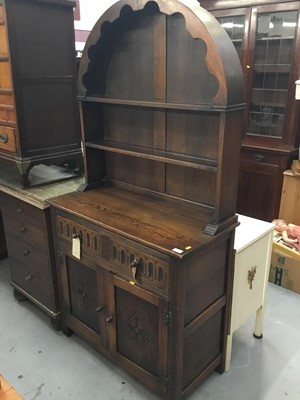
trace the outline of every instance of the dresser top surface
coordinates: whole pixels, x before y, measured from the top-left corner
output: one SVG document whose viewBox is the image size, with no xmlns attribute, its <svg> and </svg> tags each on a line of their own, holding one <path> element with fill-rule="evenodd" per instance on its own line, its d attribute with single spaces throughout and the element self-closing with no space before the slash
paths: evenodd
<svg viewBox="0 0 300 400">
<path fill-rule="evenodd" d="M 99 189 L 83 192 L 76 192 L 50 199 L 49 203 L 54 207 L 92 223 L 156 249 L 176 256 L 180 258 L 218 239 L 220 235 L 212 236 L 202 233 L 208 221 L 206 220 L 194 210 L 187 210 L 177 204 L 164 199 L 144 195 L 117 188 L 104 187 Z"/>
</svg>

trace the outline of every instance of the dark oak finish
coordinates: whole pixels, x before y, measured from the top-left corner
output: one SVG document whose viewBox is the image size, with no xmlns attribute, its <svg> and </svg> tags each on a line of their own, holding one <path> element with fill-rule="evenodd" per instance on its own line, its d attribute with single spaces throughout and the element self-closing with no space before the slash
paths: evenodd
<svg viewBox="0 0 300 400">
<path fill-rule="evenodd" d="M 0 205 L 2 213 L 5 234 L 11 274 L 11 282 L 14 288 L 20 293 L 32 301 L 45 311 L 54 320 L 59 320 L 60 316 L 60 308 L 58 298 L 58 294 L 57 279 L 55 267 L 53 243 L 49 207 L 45 208 L 39 208 L 17 197 L 1 191 L 0 194 Z"/>
<path fill-rule="evenodd" d="M 63 331 L 68 335 L 74 330 L 113 361 L 127 370 L 151 389 L 168 400 L 178 400 L 189 394 L 215 369 L 223 373 L 226 332 L 231 301 L 233 240 L 237 219 L 235 214 L 239 159 L 243 118 L 243 79 L 238 57 L 230 40 L 220 26 L 205 10 L 187 7 L 178 1 L 121 0 L 105 12 L 96 23 L 87 41 L 79 67 L 78 98 L 80 103 L 85 167 L 85 182 L 80 191 L 49 199 L 61 293 Z"/>
<path fill-rule="evenodd" d="M 237 209 L 239 213 L 270 221 L 278 217 L 283 178 L 283 172 L 290 167 L 291 160 L 297 158 L 300 135 L 300 102 L 295 100 L 295 81 L 299 78 L 300 48 L 300 34 L 298 26 L 300 5 L 300 1 L 224 1 L 201 1 L 201 6 L 210 11 L 225 27 L 232 39 L 239 54 L 243 70 L 247 97 L 247 106 L 245 112 L 245 128 L 242 146 Z"/>
<path fill-rule="evenodd" d="M 29 171 L 35 164 L 57 165 L 70 168 L 77 173 L 82 173 L 82 156 L 80 140 L 80 126 L 78 106 L 76 99 L 76 63 L 73 18 L 73 2 L 64 0 L 12 0 L 6 1 L 0 0 L 0 157 L 14 162 L 19 172 L 21 186 L 26 187 L 30 186 Z"/>
</svg>

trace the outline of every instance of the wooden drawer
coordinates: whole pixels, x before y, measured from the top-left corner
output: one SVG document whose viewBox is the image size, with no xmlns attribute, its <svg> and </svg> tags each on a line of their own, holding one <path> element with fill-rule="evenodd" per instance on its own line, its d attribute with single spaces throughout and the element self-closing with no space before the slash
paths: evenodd
<svg viewBox="0 0 300 400">
<path fill-rule="evenodd" d="M 30 268 L 31 271 L 33 271 L 47 280 L 50 281 L 52 280 L 50 261 L 49 256 L 43 252 L 36 249 L 28 244 L 21 241 L 10 235 L 6 235 L 7 248 L 9 259 L 12 259 L 17 262 L 21 265 L 24 265 L 24 268 Z"/>
<path fill-rule="evenodd" d="M 48 308 L 52 310 L 55 308 L 54 294 L 54 290 L 51 282 L 37 272 L 35 268 L 29 263 L 24 263 L 17 259 L 10 257 L 10 265 L 12 281 L 16 286 L 21 288 L 36 300 Z"/>
<path fill-rule="evenodd" d="M 98 259 L 102 266 L 107 266 L 108 269 L 119 274 L 129 280 L 133 281 L 132 268 L 132 263 L 135 262 L 137 267 L 136 278 L 137 283 L 148 288 L 164 293 L 168 292 L 169 278 L 169 258 L 155 251 L 151 252 L 143 246 L 122 237 L 100 228 L 86 225 L 84 221 L 76 222 L 64 217 L 58 215 L 56 222 L 56 230 L 58 237 L 62 240 L 69 242 L 69 249 L 71 254 L 72 248 L 72 237 L 77 236 L 80 238 L 82 258 L 89 257 L 93 257 L 93 259 Z"/>
<path fill-rule="evenodd" d="M 13 218 L 5 213 L 3 213 L 3 218 L 5 230 L 6 235 L 12 236 L 19 240 L 23 243 L 31 246 L 43 252 L 48 254 L 48 246 L 46 231 L 44 226 L 41 230 L 40 224 L 34 223 L 37 221 L 33 221 L 30 223 L 21 219 Z"/>
<path fill-rule="evenodd" d="M 0 205 L 1 211 L 3 215 L 8 216 L 13 219 L 27 227 L 31 227 L 31 229 L 36 230 L 40 235 L 45 236 L 46 232 L 45 217 L 45 211 L 38 208 L 19 199 L 4 193 L 0 193 Z"/>
<path fill-rule="evenodd" d="M 2 56 L 6 56 L 8 53 L 8 46 L 6 34 L 6 28 L 4 24 L 5 23 L 1 24 L 1 18 L 3 23 L 4 21 L 3 16 L 3 12 L 1 12 L 3 10 L 1 6 L 0 8 L 0 55 Z"/>
<path fill-rule="evenodd" d="M 12 152 L 16 152 L 16 147 L 15 132 L 14 128 L 6 127 L 2 125 L 0 125 L 0 149 L 6 150 Z M 0 72 L 1 74 L 1 70 Z"/>
</svg>

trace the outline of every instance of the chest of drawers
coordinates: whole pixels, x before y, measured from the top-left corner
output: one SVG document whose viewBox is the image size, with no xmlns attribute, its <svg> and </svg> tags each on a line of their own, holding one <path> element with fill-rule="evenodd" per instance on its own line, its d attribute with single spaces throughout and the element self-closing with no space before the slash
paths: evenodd
<svg viewBox="0 0 300 400">
<path fill-rule="evenodd" d="M 18 187 L 14 174 L 3 167 L 0 173 L 0 204 L 11 275 L 11 283 L 14 288 L 15 297 L 19 300 L 24 299 L 29 299 L 37 305 L 49 315 L 53 324 L 56 328 L 60 327 L 60 307 L 58 295 L 57 278 L 55 263 L 49 205 L 45 201 L 53 194 L 62 194 L 76 189 L 81 182 L 81 178 L 76 178 L 63 183 L 56 183 L 42 187 L 23 190 Z"/>
<path fill-rule="evenodd" d="M 9 257 L 11 276 L 11 282 L 13 286 L 17 291 L 36 303 L 54 318 L 57 318 L 60 312 L 57 291 L 57 281 L 55 272 L 53 268 L 54 262 L 53 249 L 51 235 L 51 227 L 49 215 L 49 209 L 40 205 L 40 208 L 35 205 L 27 203 L 24 199 L 16 198 L 11 195 L 2 192 L 0 195 L 0 201 L 4 225 L 7 246 Z"/>
</svg>

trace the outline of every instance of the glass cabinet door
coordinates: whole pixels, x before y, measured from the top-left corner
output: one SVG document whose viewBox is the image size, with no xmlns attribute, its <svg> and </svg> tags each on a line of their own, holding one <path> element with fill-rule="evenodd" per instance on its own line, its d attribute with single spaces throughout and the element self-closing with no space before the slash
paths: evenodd
<svg viewBox="0 0 300 400">
<path fill-rule="evenodd" d="M 241 61 L 242 59 L 243 42 L 245 35 L 245 15 L 220 16 L 216 12 L 214 14 L 221 25 L 226 31 L 228 35 L 232 41 L 235 47 L 239 57 Z"/>
<path fill-rule="evenodd" d="M 248 135 L 256 135 L 279 138 L 283 138 L 283 130 L 288 94 L 288 89 L 292 64 L 298 12 L 294 11 L 267 12 L 257 14 L 256 34 L 252 67 L 252 85 L 249 115 Z"/>
</svg>

